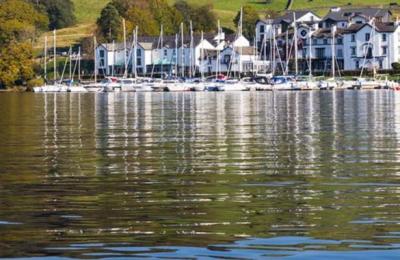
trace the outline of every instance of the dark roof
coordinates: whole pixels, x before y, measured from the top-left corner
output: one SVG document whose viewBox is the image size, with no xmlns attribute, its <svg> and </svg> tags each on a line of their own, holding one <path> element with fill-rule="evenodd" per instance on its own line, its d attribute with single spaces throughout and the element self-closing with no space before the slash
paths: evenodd
<svg viewBox="0 0 400 260">
<path fill-rule="evenodd" d="M 374 17 L 378 18 L 382 17 L 388 13 L 391 14 L 390 10 L 389 9 L 379 8 L 343 8 L 337 11 L 331 11 L 322 19 L 325 20 L 330 19 L 334 21 L 346 21 L 351 17 L 355 15 L 361 15 L 365 17 Z"/>
<path fill-rule="evenodd" d="M 314 32 L 313 32 L 312 36 L 316 38 L 331 38 L 332 36 L 332 31 L 329 27 L 328 29 L 319 29 Z M 338 28 L 335 33 L 335 37 L 340 37 L 345 31 L 345 29 L 342 29 Z"/>
<path fill-rule="evenodd" d="M 156 49 L 159 44 L 159 36 L 140 36 L 138 39 L 139 44 L 143 46 L 147 46 L 149 48 Z M 176 48 L 176 38 L 175 34 L 170 36 L 164 36 L 163 39 L 163 46 L 167 48 Z M 214 40 L 215 36 L 214 34 L 204 34 L 204 40 L 208 41 L 212 44 L 214 44 Z M 197 34 L 193 36 L 193 46 L 194 46 L 198 45 L 201 41 L 201 35 Z M 189 35 L 184 35 L 184 43 L 185 47 L 190 45 L 190 40 L 191 40 Z M 178 47 L 181 47 L 181 43 L 182 41 L 180 37 L 180 35 L 178 35 Z"/>
<path fill-rule="evenodd" d="M 159 36 L 138 36 L 138 43 L 142 48 L 146 50 L 157 49 L 157 46 L 159 46 Z M 176 48 L 176 35 L 172 35 L 168 36 L 163 36 L 163 46 L 166 48 Z M 124 48 L 124 44 L 120 42 L 118 43 L 116 42 L 114 46 L 112 43 L 108 43 L 100 44 L 110 51 L 114 49 L 121 52 Z M 216 35 L 207 33 L 209 34 L 204 34 L 204 39 L 214 46 L 218 43 L 214 40 Z M 230 43 L 234 42 L 237 38 L 237 34 L 229 34 L 225 36 L 225 42 Z M 196 33 L 193 37 L 193 47 L 197 46 L 201 41 L 201 35 Z M 189 47 L 191 39 L 189 35 L 184 35 L 184 46 Z M 131 49 L 132 41 L 128 41 L 127 44 L 127 50 Z M 181 42 L 180 35 L 178 35 L 178 48 L 182 47 L 181 46 Z"/>
<path fill-rule="evenodd" d="M 296 19 L 297 19 L 305 15 L 310 12 L 314 14 L 315 15 L 313 12 L 305 10 L 301 10 L 299 11 L 289 11 L 287 12 L 283 15 L 273 20 L 274 25 L 275 24 L 278 24 L 282 22 L 291 23 L 293 22 L 293 15 L 295 12 Z"/>
<path fill-rule="evenodd" d="M 256 49 L 252 46 L 247 46 L 249 47 L 235 47 L 234 50 L 237 54 L 246 55 L 256 55 L 257 53 Z M 231 51 L 232 49 L 232 47 L 226 47 L 224 50 L 230 49 Z"/>
<path fill-rule="evenodd" d="M 386 23 L 376 22 L 375 25 L 376 31 L 381 32 L 394 32 L 397 28 L 397 26 L 392 22 Z M 355 33 L 357 32 L 366 26 L 368 26 L 372 27 L 370 24 L 366 23 L 364 24 L 354 24 L 350 25 L 346 30 L 345 28 L 345 33 Z"/>
<path fill-rule="evenodd" d="M 265 24 L 271 24 L 275 21 L 272 19 L 258 19 L 256 22 L 256 24 L 260 22 L 264 23 Z"/>
</svg>

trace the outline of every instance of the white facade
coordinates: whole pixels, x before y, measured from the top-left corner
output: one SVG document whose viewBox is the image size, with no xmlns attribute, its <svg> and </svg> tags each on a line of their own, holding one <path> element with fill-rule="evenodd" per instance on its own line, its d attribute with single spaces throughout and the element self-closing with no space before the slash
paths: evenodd
<svg viewBox="0 0 400 260">
<path fill-rule="evenodd" d="M 98 73 L 107 75 L 120 74 L 124 73 L 125 69 L 125 65 L 124 48 L 121 48 L 121 44 L 100 44 L 96 50 L 97 65 Z M 145 50 L 138 44 L 136 57 L 137 61 L 136 62 L 137 70 L 141 72 L 146 73 Z M 126 51 L 126 59 L 128 66 L 128 73 L 131 73 L 132 69 L 132 63 L 135 56 L 133 52 L 134 50 L 129 47 Z"/>
<path fill-rule="evenodd" d="M 344 48 L 345 64 L 345 70 L 359 70 L 363 68 L 368 69 L 380 69 L 387 70 L 392 69 L 392 62 L 400 62 L 400 44 L 399 39 L 400 27 L 397 25 L 394 31 L 380 31 L 369 24 L 366 24 L 357 30 L 347 32 L 344 36 L 344 44 L 347 48 Z"/>
</svg>

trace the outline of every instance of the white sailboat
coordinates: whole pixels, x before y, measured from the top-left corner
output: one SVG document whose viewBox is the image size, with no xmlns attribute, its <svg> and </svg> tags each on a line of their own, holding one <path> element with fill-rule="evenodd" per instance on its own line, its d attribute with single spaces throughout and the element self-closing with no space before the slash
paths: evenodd
<svg viewBox="0 0 400 260">
<path fill-rule="evenodd" d="M 102 92 L 105 85 L 105 84 L 97 82 L 97 72 L 98 74 L 97 67 L 97 52 L 96 54 L 97 42 L 95 35 L 93 38 L 93 42 L 94 60 L 94 82 L 88 83 L 90 84 L 82 85 L 88 92 Z"/>
<path fill-rule="evenodd" d="M 33 92 L 59 92 L 63 90 L 64 89 L 57 81 L 57 64 L 56 43 L 56 30 L 54 30 L 53 33 L 53 52 L 54 52 L 53 56 L 54 62 L 54 80 L 53 84 L 48 85 L 47 82 L 47 35 L 45 38 L 45 52 L 44 50 L 45 56 L 45 62 L 44 60 L 45 65 L 44 70 L 45 68 L 45 81 L 46 83 L 42 86 L 33 88 Z"/>
<path fill-rule="evenodd" d="M 228 73 L 229 76 L 230 72 L 231 71 L 229 71 L 232 67 L 234 61 L 236 61 L 238 65 L 238 74 L 239 74 L 238 78 L 224 80 L 220 86 L 221 91 L 248 91 L 251 89 L 250 88 L 245 82 L 241 81 L 242 65 L 241 59 L 242 51 L 242 47 L 239 47 L 239 57 L 237 58 L 236 56 L 236 52 L 234 44 L 232 44 L 232 51 Z M 242 7 L 240 12 L 240 16 L 238 26 L 238 31 L 236 39 L 239 39 L 243 34 L 243 7 Z"/>
</svg>

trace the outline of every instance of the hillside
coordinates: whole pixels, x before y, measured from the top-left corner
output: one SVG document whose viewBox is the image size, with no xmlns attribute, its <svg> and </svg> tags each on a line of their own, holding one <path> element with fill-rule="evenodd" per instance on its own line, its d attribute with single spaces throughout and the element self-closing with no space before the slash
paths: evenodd
<svg viewBox="0 0 400 260">
<path fill-rule="evenodd" d="M 77 42 L 82 37 L 91 35 L 97 18 L 99 15 L 101 10 L 110 0 L 74 0 L 76 15 L 78 21 L 77 25 L 71 28 L 68 28 L 58 31 L 58 46 L 64 47 Z M 215 11 L 223 26 L 233 28 L 233 18 L 242 5 L 247 4 L 251 5 L 260 11 L 260 15 L 262 15 L 264 10 L 271 10 L 280 12 L 284 11 L 290 0 L 188 0 L 189 3 L 196 4 L 204 4 L 209 3 L 213 5 Z M 379 5 L 376 4 L 376 0 L 329 0 L 292 0 L 291 8 L 292 10 L 303 9 L 310 9 L 321 15 L 326 14 L 330 7 L 335 6 L 387 6 L 391 3 L 399 1 L 397 0 L 383 0 L 379 1 Z M 40 39 L 37 46 L 38 48 L 43 45 L 43 39 Z M 172 4 L 177 0 L 167 0 Z"/>
</svg>

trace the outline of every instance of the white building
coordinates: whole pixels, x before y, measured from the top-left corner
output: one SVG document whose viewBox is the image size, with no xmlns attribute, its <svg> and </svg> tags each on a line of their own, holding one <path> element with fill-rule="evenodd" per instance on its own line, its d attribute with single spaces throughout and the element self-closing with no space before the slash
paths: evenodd
<svg viewBox="0 0 400 260">
<path fill-rule="evenodd" d="M 368 69 L 381 69 L 386 70 L 392 68 L 391 63 L 400 61 L 400 27 L 398 22 L 394 23 L 371 22 L 362 24 L 357 23 L 349 26 L 344 33 L 344 54 L 345 57 L 344 70 L 359 70 L 363 68 Z"/>
<path fill-rule="evenodd" d="M 139 75 L 147 75 L 164 74 L 184 76 L 195 76 L 202 72 L 208 74 L 218 72 L 225 73 L 229 71 L 237 71 L 248 72 L 253 69 L 253 64 L 249 64 L 257 59 L 257 55 L 253 47 L 250 46 L 250 42 L 244 36 L 228 35 L 221 33 L 217 35 L 204 35 L 203 38 L 199 35 L 189 36 L 184 36 L 182 46 L 182 39 L 171 36 L 164 36 L 162 43 L 159 37 L 139 37 L 136 49 L 136 64 L 133 61 L 135 57 L 134 52 L 135 49 L 131 43 L 127 43 L 127 69 L 128 75 L 133 75 L 136 66 L 136 70 Z M 119 43 L 117 44 L 100 44 L 97 48 L 97 66 L 99 74 L 110 75 L 124 75 L 125 69 L 124 44 Z M 228 55 L 235 64 L 231 66 L 226 66 L 226 62 Z"/>
</svg>

